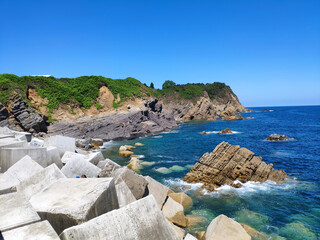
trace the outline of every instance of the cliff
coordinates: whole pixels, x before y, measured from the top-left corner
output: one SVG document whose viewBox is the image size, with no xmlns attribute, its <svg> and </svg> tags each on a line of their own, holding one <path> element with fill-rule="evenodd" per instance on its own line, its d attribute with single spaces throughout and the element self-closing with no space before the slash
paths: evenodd
<svg viewBox="0 0 320 240">
<path fill-rule="evenodd" d="M 0 79 L 0 126 L 8 126 L 13 129 L 28 131 L 33 133 L 46 132 L 50 134 L 63 134 L 78 138 L 99 137 L 105 140 L 133 138 L 166 130 L 176 126 L 177 122 L 198 119 L 214 120 L 220 117 L 225 120 L 243 119 L 238 113 L 246 111 L 230 87 L 222 83 L 174 85 L 161 90 L 149 87 L 133 78 L 119 79 L 112 79 L 99 76 L 86 76 L 75 78 L 60 78 L 36 76 L 25 76 L 21 77 L 11 74 L 1 74 Z"/>
</svg>

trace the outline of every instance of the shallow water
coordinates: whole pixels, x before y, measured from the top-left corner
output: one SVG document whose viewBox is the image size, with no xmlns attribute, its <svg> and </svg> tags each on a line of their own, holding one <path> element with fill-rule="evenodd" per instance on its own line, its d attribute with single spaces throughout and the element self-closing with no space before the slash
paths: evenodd
<svg viewBox="0 0 320 240">
<path fill-rule="evenodd" d="M 128 158 L 119 157 L 117 153 L 120 145 L 140 142 L 146 145 L 134 149 L 135 154 L 144 156 L 143 161 L 156 162 L 152 165 L 144 165 L 141 174 L 150 176 L 174 189 L 187 192 L 193 199 L 193 209 L 187 213 L 204 216 L 207 221 L 189 229 L 190 233 L 205 230 L 212 219 L 222 213 L 269 235 L 273 239 L 320 239 L 320 110 L 320 106 L 309 106 L 307 107 L 269 107 L 274 111 L 263 112 L 263 108 L 253 108 L 258 112 L 242 114 L 246 116 L 251 116 L 255 119 L 236 121 L 194 121 L 183 124 L 167 133 L 161 133 L 153 136 L 127 141 L 107 143 L 103 154 L 121 165 L 128 165 Z M 228 186 L 221 187 L 217 192 L 209 193 L 199 190 L 200 184 L 188 184 L 182 181 L 183 177 L 205 152 L 210 152 L 222 141 L 226 141 L 232 144 L 236 144 L 249 149 L 257 155 L 262 156 L 264 161 L 268 163 L 273 163 L 275 168 L 285 170 L 291 179 L 282 184 L 276 184 L 269 181 L 263 184 L 247 182 L 243 188 L 235 189 Z M 292 140 L 281 142 L 269 142 L 265 140 L 272 133 L 284 134 L 292 138 Z M 236 132 L 236 134 L 220 135 L 215 132 L 228 128 Z M 155 170 L 164 167 L 169 170 L 162 173 Z M 202 131 L 210 132 L 212 134 L 200 135 Z M 275 238 L 280 236 L 284 238 Z"/>
</svg>

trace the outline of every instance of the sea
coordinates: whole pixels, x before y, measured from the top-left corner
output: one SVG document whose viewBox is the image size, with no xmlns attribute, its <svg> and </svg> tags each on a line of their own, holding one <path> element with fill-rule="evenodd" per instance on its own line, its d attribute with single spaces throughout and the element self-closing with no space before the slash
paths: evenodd
<svg viewBox="0 0 320 240">
<path fill-rule="evenodd" d="M 194 234 L 200 231 L 204 231 L 213 219 L 219 215 L 223 214 L 237 221 L 248 225 L 262 233 L 252 239 L 301 239 L 306 240 L 320 239 L 320 106 L 292 106 L 288 107 L 274 107 L 252 108 L 255 112 L 242 114 L 245 118 L 251 115 L 252 119 L 231 121 L 192 121 L 184 123 L 169 131 L 150 136 L 132 140 L 106 142 L 104 146 L 103 155 L 123 166 L 128 165 L 128 158 L 118 156 L 118 148 L 123 144 L 133 145 L 138 141 L 145 146 L 134 148 L 134 155 L 140 155 L 143 167 L 138 173 L 148 175 L 165 185 L 176 191 L 183 191 L 193 199 L 193 207 L 186 210 L 185 215 L 201 216 L 199 223 L 187 228 L 187 232 Z M 269 181 L 264 183 L 248 182 L 241 188 L 235 188 L 225 185 L 211 193 L 201 189 L 201 184 L 189 184 L 181 180 L 204 153 L 211 152 L 221 141 L 247 148 L 263 158 L 266 163 L 273 163 L 275 169 L 283 169 L 290 177 L 283 183 L 279 184 Z M 284 134 L 290 137 L 289 141 L 273 142 L 266 141 L 267 137 L 272 133 Z M 224 135 L 218 135 L 217 132 L 229 127 L 235 133 Z M 206 131 L 207 135 L 201 135 L 201 131 Z"/>
</svg>

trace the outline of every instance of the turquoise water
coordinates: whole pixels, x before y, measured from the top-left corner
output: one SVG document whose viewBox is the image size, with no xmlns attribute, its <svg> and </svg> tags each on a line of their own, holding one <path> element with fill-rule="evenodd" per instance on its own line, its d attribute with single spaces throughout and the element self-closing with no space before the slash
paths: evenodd
<svg viewBox="0 0 320 240">
<path fill-rule="evenodd" d="M 161 133 L 153 136 L 127 141 L 105 143 L 107 148 L 104 152 L 105 156 L 117 162 L 121 165 L 127 165 L 130 159 L 118 156 L 118 149 L 120 145 L 140 142 L 146 145 L 134 149 L 135 154 L 144 156 L 141 160 L 151 163 L 144 166 L 140 173 L 144 175 L 148 175 L 178 191 L 184 191 L 193 198 L 193 208 L 187 211 L 187 214 L 204 216 L 206 220 L 187 230 L 192 233 L 206 229 L 212 219 L 222 213 L 267 234 L 270 239 L 320 239 L 320 233 L 320 106 L 308 106 L 306 107 L 269 107 L 273 111 L 263 112 L 263 108 L 252 108 L 258 112 L 242 114 L 246 116 L 251 116 L 255 119 L 236 121 L 194 121 L 183 124 L 167 133 Z M 285 170 L 290 177 L 285 183 L 279 184 L 268 182 L 262 184 L 254 183 L 246 183 L 243 188 L 237 189 L 225 186 L 213 193 L 207 193 L 199 189 L 200 184 L 187 184 L 181 180 L 189 170 L 205 152 L 211 152 L 222 140 L 245 147 L 262 156 L 264 161 L 268 163 L 273 163 L 275 168 Z M 266 137 L 273 133 L 284 134 L 292 138 L 292 140 L 283 142 L 271 142 L 265 141 Z M 235 134 L 225 135 L 217 135 L 216 132 L 227 127 L 236 132 Z M 155 170 L 161 167 L 169 168 L 164 174 Z M 200 135 L 201 131 L 210 132 L 206 135 Z"/>
</svg>

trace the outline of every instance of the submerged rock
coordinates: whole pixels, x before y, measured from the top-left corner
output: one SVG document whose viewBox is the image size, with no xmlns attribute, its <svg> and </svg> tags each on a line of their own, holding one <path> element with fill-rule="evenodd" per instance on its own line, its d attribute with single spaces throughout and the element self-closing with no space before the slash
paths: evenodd
<svg viewBox="0 0 320 240">
<path fill-rule="evenodd" d="M 283 141 L 290 140 L 290 138 L 288 137 L 289 136 L 276 134 L 272 134 L 266 138 L 268 139 L 266 140 L 271 141 Z"/>
<path fill-rule="evenodd" d="M 245 148 L 242 148 L 238 145 L 231 145 L 226 142 L 222 142 L 210 153 L 205 153 L 200 159 L 186 175 L 183 180 L 189 183 L 203 183 L 203 187 L 210 191 L 212 191 L 225 184 L 232 185 L 235 181 L 244 183 L 249 181 L 253 181 L 262 183 L 269 179 L 278 183 L 282 182 L 287 178 L 287 174 L 282 170 L 277 170 L 273 168 L 273 164 L 267 164 L 263 162 L 261 157 L 255 156 L 253 152 Z"/>
<path fill-rule="evenodd" d="M 207 134 L 206 131 L 203 131 L 199 134 L 203 135 Z"/>
</svg>

